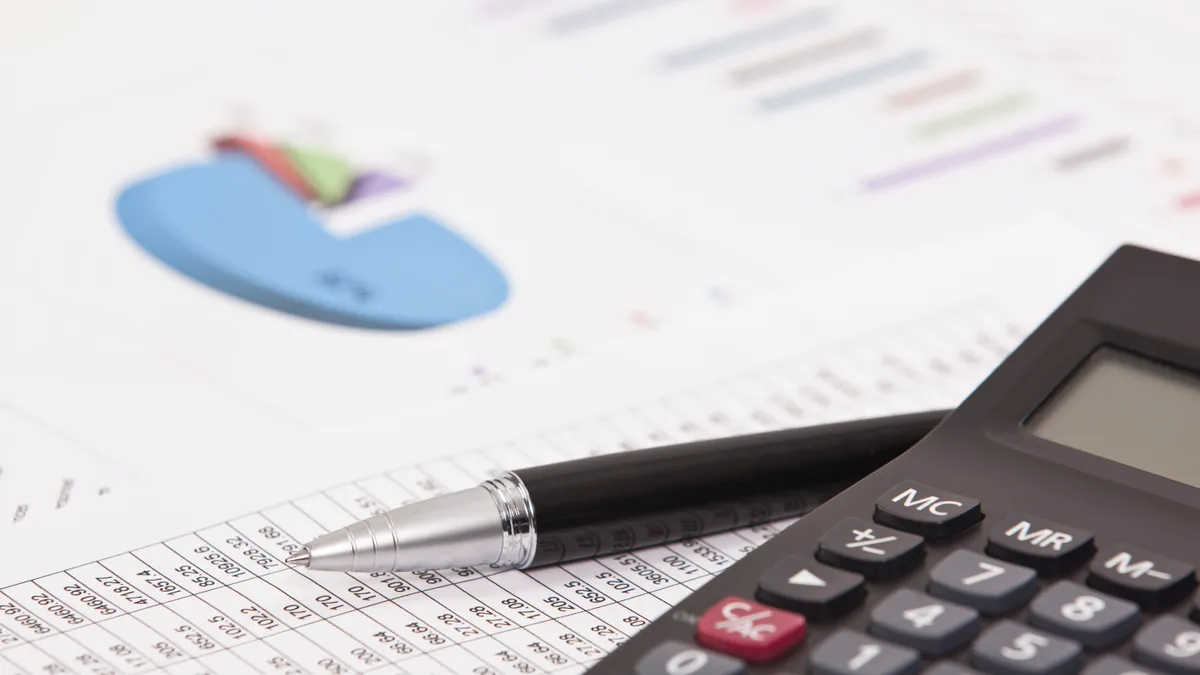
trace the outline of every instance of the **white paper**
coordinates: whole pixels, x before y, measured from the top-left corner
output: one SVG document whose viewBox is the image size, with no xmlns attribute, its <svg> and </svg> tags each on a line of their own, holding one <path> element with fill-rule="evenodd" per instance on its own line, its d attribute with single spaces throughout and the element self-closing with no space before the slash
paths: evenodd
<svg viewBox="0 0 1200 675">
<path fill-rule="evenodd" d="M 582 398 L 563 397 L 557 388 L 531 383 L 492 400 L 474 399 L 483 409 L 465 408 L 416 420 L 405 435 L 312 434 L 290 440 L 294 461 L 248 473 L 234 469 L 224 485 L 159 486 L 172 494 L 153 513 L 134 508 L 147 500 L 113 497 L 84 519 L 47 517 L 37 530 L 12 530 L 0 543 L 8 550 L 27 552 L 0 570 L 0 657 L 21 670 L 85 663 L 132 672 L 266 672 L 276 668 L 312 672 L 334 667 L 349 672 L 457 673 L 485 667 L 500 672 L 580 672 L 787 523 L 782 521 L 663 547 L 525 571 L 472 570 L 369 575 L 298 572 L 278 560 L 309 538 L 383 508 L 476 484 L 497 470 L 691 439 L 779 428 L 812 422 L 954 405 L 1101 259 L 1103 250 L 1070 237 L 1054 241 L 1055 250 L 1075 249 L 1048 267 L 1037 251 L 990 241 L 993 265 L 970 265 L 971 257 L 944 258 L 941 270 L 925 264 L 907 283 L 803 316 L 781 303 L 742 313 L 737 331 L 713 325 L 684 343 L 664 334 L 662 345 L 680 345 L 678 350 L 620 350 L 570 374 L 572 384 L 591 392 Z M 853 340 L 829 327 L 839 311 L 864 327 Z M 940 293 L 941 312 L 914 315 L 912 307 L 931 305 L 923 296 Z M 620 384 L 636 373 L 642 386 L 634 400 Z M 322 464 L 322 476 L 296 469 L 302 457 Z M 769 336 L 752 344 L 738 338 L 748 329 Z M 714 368 L 708 355 L 717 353 L 736 369 Z M 1001 273 L 1024 270 L 1019 280 Z"/>
</svg>

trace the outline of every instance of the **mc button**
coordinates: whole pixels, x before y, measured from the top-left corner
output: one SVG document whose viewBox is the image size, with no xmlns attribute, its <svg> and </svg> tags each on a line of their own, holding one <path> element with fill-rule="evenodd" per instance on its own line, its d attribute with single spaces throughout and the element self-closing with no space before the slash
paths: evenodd
<svg viewBox="0 0 1200 675">
<path fill-rule="evenodd" d="M 929 539 L 942 539 L 959 534 L 982 520 L 983 516 L 979 501 L 913 481 L 904 481 L 881 496 L 875 503 L 875 520 L 879 523 L 918 534 Z"/>
<path fill-rule="evenodd" d="M 1068 527 L 1034 515 L 1019 513 L 1002 520 L 989 534 L 987 549 L 989 555 L 1033 568 L 1043 575 L 1054 575 L 1070 570 L 1085 561 L 1094 551 L 1093 534 L 1081 529 Z"/>
</svg>

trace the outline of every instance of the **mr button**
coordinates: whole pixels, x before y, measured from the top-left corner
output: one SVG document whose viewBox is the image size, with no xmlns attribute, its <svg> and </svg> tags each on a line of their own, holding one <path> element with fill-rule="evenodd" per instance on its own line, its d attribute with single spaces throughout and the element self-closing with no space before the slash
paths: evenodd
<svg viewBox="0 0 1200 675">
<path fill-rule="evenodd" d="M 1093 534 L 1080 529 L 1068 527 L 1033 515 L 1018 513 L 1003 520 L 989 533 L 987 551 L 989 555 L 1033 568 L 1043 575 L 1054 575 L 1070 570 L 1085 561 L 1094 551 Z"/>
<path fill-rule="evenodd" d="M 918 534 L 929 539 L 942 539 L 959 534 L 982 520 L 983 516 L 979 501 L 913 481 L 904 481 L 881 496 L 875 503 L 875 520 L 879 523 Z"/>
</svg>

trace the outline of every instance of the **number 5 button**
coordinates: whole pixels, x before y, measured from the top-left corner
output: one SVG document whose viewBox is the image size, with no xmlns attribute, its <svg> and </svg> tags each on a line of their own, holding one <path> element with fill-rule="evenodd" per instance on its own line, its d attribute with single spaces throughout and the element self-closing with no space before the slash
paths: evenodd
<svg viewBox="0 0 1200 675">
<path fill-rule="evenodd" d="M 1053 637 L 1030 629 L 1016 622 L 1005 620 L 986 631 L 975 643 L 973 649 L 973 661 L 976 666 L 995 675 L 1067 675 L 1077 671 L 1082 661 L 1082 648 L 1079 643 L 1061 638 Z"/>
</svg>

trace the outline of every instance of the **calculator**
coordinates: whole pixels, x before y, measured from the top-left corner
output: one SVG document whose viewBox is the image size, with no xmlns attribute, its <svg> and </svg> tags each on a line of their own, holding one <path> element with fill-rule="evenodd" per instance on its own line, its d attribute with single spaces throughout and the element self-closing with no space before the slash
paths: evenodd
<svg viewBox="0 0 1200 675">
<path fill-rule="evenodd" d="M 746 673 L 837 675 L 1200 675 L 1200 600 L 1196 596 L 1200 533 L 1200 262 L 1130 245 L 1119 248 L 951 414 L 918 444 L 763 544 L 642 630 L 592 669 L 600 675 L 734 675 Z"/>
</svg>

